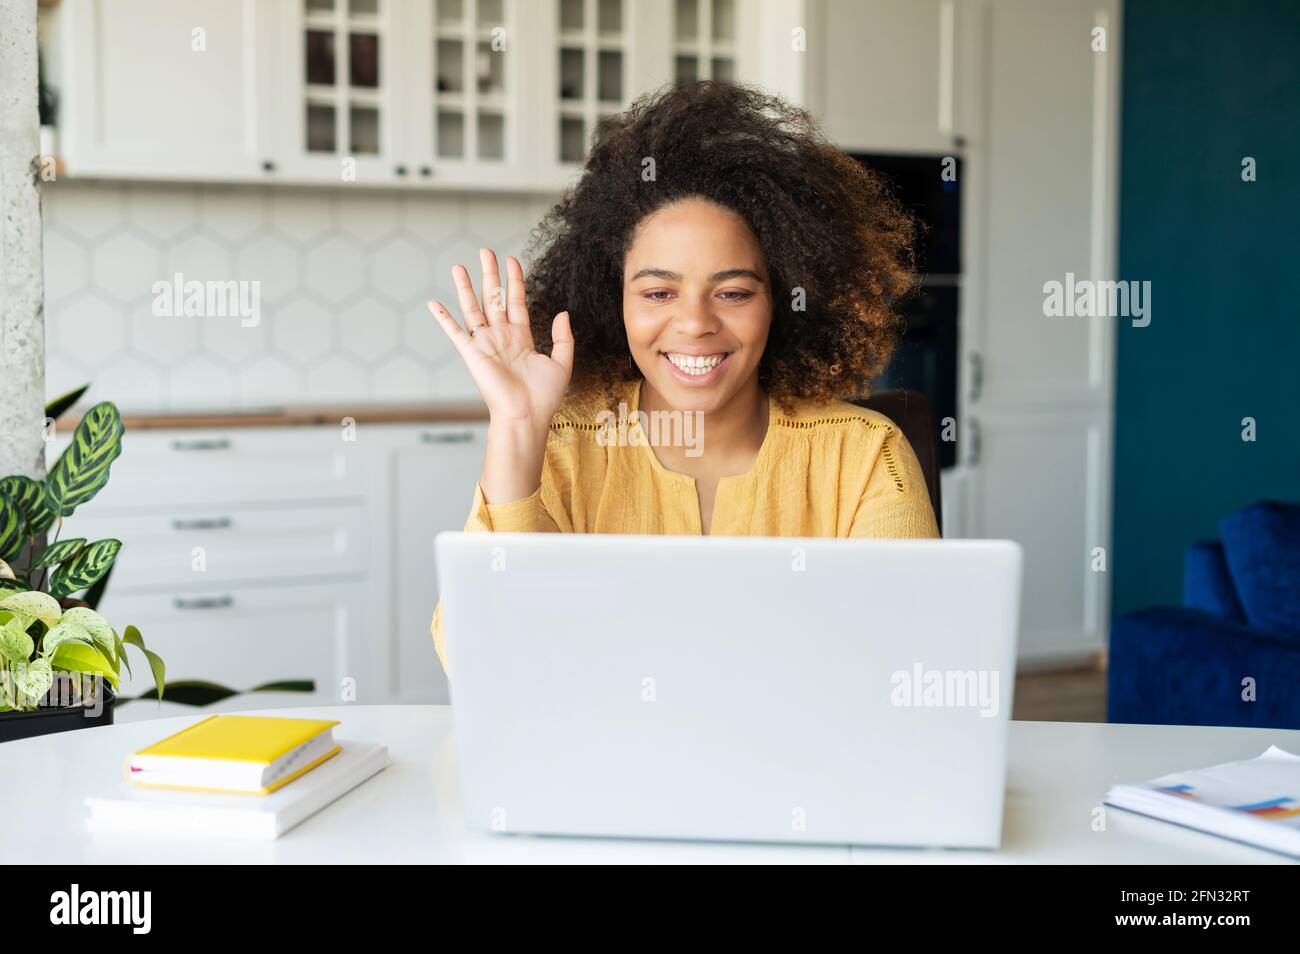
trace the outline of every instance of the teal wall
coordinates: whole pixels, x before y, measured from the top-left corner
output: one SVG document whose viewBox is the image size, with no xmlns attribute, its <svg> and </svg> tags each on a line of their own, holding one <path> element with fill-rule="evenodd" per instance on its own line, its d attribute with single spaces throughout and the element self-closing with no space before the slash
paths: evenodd
<svg viewBox="0 0 1300 954">
<path fill-rule="evenodd" d="M 1121 320 L 1118 330 L 1112 583 L 1114 612 L 1181 601 L 1182 550 L 1195 539 L 1217 537 L 1217 519 L 1258 499 L 1300 500 L 1300 0 L 1127 0 L 1124 4 L 1119 278 L 1152 281 L 1152 324 L 1141 329 Z M 1257 160 L 1257 182 L 1241 181 L 1241 160 L 1248 155 Z M 1241 420 L 1257 419 L 1257 441 L 1243 443 Z"/>
</svg>

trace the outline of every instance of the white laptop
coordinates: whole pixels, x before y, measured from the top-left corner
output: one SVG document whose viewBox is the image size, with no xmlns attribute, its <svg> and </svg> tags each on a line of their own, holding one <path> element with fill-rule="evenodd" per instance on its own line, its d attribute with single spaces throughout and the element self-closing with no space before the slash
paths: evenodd
<svg viewBox="0 0 1300 954">
<path fill-rule="evenodd" d="M 997 847 L 1001 839 L 1008 720 L 1012 704 L 1022 561 L 1019 545 L 1004 541 L 894 541 L 561 534 L 442 533 L 435 542 L 466 823 L 471 829 L 516 833 L 908 846 Z"/>
</svg>

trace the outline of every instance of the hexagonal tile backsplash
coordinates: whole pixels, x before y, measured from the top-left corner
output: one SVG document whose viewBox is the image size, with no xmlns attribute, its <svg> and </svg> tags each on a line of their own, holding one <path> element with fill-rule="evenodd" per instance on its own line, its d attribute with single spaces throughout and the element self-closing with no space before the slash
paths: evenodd
<svg viewBox="0 0 1300 954">
<path fill-rule="evenodd" d="M 124 412 L 147 413 L 355 403 L 421 403 L 477 399 L 475 387 L 423 304 L 431 296 L 453 305 L 455 296 L 448 268 L 458 261 L 477 271 L 477 249 L 484 244 L 501 254 L 522 254 L 530 231 L 554 197 L 347 192 L 287 188 L 62 182 L 46 185 L 44 196 L 48 395 L 52 396 L 90 381 L 88 400 L 114 400 Z M 154 282 L 171 280 L 178 271 L 186 281 L 260 282 L 260 321 L 248 326 L 235 317 L 159 317 L 153 313 Z"/>
</svg>

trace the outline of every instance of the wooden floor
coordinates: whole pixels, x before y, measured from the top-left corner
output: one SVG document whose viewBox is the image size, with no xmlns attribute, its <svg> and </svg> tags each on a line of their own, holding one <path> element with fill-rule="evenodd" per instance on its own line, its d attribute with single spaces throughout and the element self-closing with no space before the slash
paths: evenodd
<svg viewBox="0 0 1300 954">
<path fill-rule="evenodd" d="M 1012 718 L 1022 720 L 1045 721 L 1106 722 L 1106 671 L 1099 666 L 1065 671 L 1023 674 L 1017 675 Z"/>
</svg>

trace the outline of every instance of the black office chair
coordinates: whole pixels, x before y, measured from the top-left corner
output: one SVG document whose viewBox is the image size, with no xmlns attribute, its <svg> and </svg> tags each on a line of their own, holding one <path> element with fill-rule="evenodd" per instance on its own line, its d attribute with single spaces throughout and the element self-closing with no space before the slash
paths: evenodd
<svg viewBox="0 0 1300 954">
<path fill-rule="evenodd" d="M 914 390 L 885 390 L 849 402 L 885 415 L 898 425 L 913 449 L 923 472 L 938 526 L 942 533 L 942 515 L 939 470 L 938 437 L 929 402 L 923 394 Z"/>
</svg>

